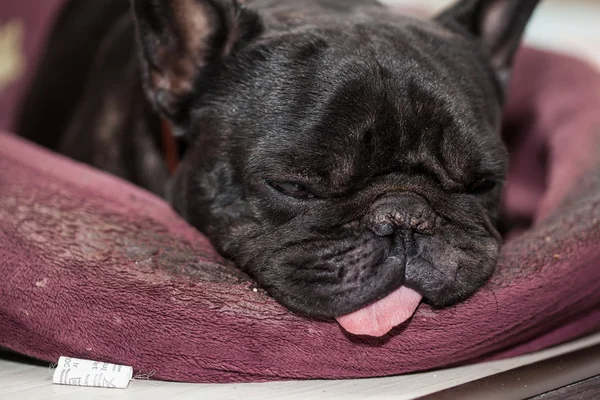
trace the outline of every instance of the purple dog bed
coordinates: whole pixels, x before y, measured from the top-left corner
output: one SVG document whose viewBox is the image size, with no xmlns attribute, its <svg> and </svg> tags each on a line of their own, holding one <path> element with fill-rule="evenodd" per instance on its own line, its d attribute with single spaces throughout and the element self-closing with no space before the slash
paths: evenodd
<svg viewBox="0 0 600 400">
<path fill-rule="evenodd" d="M 347 378 L 385 376 L 521 354 L 563 342 L 600 328 L 600 74 L 574 59 L 526 49 L 519 54 L 505 127 L 512 158 L 504 205 L 512 221 L 533 221 L 533 226 L 523 231 L 513 231 L 503 249 L 498 272 L 482 290 L 466 302 L 440 312 L 422 304 L 412 319 L 380 339 L 347 336 L 335 322 L 318 322 L 293 315 L 253 286 L 253 282 L 219 257 L 208 240 L 176 216 L 163 201 L 127 183 L 34 146 L 8 134 L 0 134 L 0 279 L 0 346 L 53 363 L 62 355 L 133 365 L 136 372 L 156 371 L 155 378 L 191 382 L 238 382 L 317 378 Z"/>
</svg>

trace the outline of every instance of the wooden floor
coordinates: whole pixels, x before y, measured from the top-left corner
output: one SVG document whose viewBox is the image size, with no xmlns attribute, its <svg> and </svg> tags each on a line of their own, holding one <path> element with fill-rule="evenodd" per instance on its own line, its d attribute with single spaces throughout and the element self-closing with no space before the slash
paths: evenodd
<svg viewBox="0 0 600 400">
<path fill-rule="evenodd" d="M 33 365 L 0 357 L 0 400 L 48 399 L 58 400 L 75 399 L 93 400 L 100 399 L 149 400 L 214 399 L 232 400 L 237 399 L 249 400 L 258 399 L 281 399 L 285 400 L 300 399 L 332 400 L 337 399 L 388 399 L 412 399 L 488 376 L 570 352 L 600 344 L 600 333 L 541 352 L 515 358 L 457 368 L 386 378 L 356 380 L 288 382 L 265 384 L 207 385 L 182 384 L 152 381 L 132 381 L 127 389 L 100 389 L 53 385 L 51 381 L 51 372 L 46 365 Z"/>
<path fill-rule="evenodd" d="M 537 396 L 530 400 L 562 400 L 566 399 L 581 400 L 588 400 L 600 399 L 600 375 L 586 380 L 570 385 L 560 389 L 556 390 Z"/>
</svg>

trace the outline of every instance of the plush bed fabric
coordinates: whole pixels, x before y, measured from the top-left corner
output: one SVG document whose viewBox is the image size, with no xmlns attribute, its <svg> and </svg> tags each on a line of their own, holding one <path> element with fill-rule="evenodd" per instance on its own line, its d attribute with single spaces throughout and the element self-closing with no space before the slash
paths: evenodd
<svg viewBox="0 0 600 400">
<path fill-rule="evenodd" d="M 346 336 L 336 323 L 309 320 L 291 314 L 255 287 L 250 280 L 218 256 L 206 238 L 180 220 L 163 201 L 129 184 L 31 145 L 9 134 L 0 134 L 0 346 L 40 359 L 54 362 L 62 355 L 133 365 L 136 372 L 155 372 L 154 378 L 193 382 L 237 382 L 316 378 L 341 378 L 385 376 L 526 353 L 569 340 L 600 328 L 600 76 L 592 68 L 569 58 L 529 49 L 520 52 L 506 118 L 506 137 L 511 149 L 512 162 L 503 205 L 514 228 L 502 252 L 498 270 L 488 285 L 466 303 L 441 311 L 422 305 L 412 319 L 381 340 Z"/>
</svg>

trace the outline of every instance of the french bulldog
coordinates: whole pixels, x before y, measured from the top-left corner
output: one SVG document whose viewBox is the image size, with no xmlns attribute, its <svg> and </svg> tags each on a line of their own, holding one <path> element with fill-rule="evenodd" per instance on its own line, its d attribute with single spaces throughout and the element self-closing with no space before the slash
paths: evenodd
<svg viewBox="0 0 600 400">
<path fill-rule="evenodd" d="M 167 198 L 178 213 L 210 238 L 218 250 L 250 275 L 277 301 L 294 312 L 313 318 L 336 319 L 349 334 L 381 336 L 410 318 L 422 300 L 439 309 L 467 299 L 483 286 L 495 269 L 501 238 L 497 228 L 499 202 L 509 160 L 500 133 L 502 112 L 510 80 L 512 60 L 538 0 L 461 0 L 430 20 L 401 15 L 374 0 L 131 0 L 71 0 L 58 20 L 36 79 L 25 103 L 18 133 L 55 150 L 129 180 Z M 166 121 L 178 147 L 179 165 L 172 175 L 167 168 L 161 121 Z"/>
</svg>

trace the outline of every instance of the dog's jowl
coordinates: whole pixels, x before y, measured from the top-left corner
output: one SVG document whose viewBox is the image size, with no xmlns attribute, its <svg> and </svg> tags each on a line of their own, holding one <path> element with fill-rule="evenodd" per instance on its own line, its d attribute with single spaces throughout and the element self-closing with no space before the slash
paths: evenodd
<svg viewBox="0 0 600 400">
<path fill-rule="evenodd" d="M 428 21 L 401 15 L 372 0 L 133 0 L 130 5 L 121 0 L 71 0 L 60 17 L 26 102 L 18 133 L 62 153 L 108 171 L 164 196 L 185 219 L 208 236 L 220 252 L 248 273 L 279 302 L 294 312 L 316 318 L 336 318 L 349 333 L 381 336 L 410 318 L 421 301 L 444 308 L 466 299 L 482 287 L 493 272 L 501 240 L 496 225 L 500 195 L 507 168 L 507 153 L 499 132 L 513 56 L 538 0 L 463 0 Z M 63 82 L 54 89 L 48 82 Z"/>
</svg>

